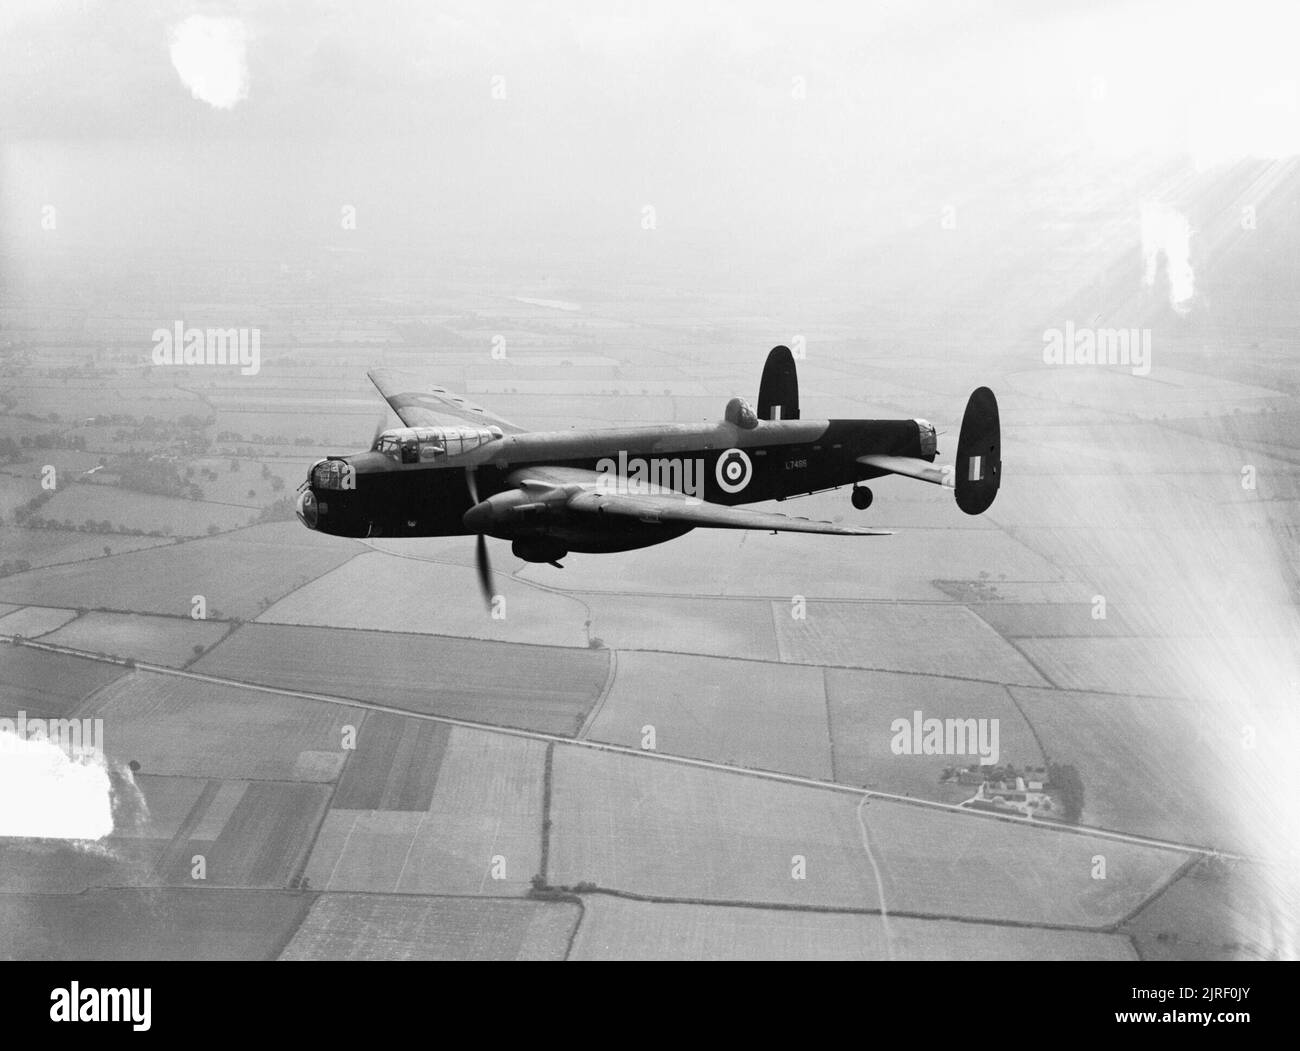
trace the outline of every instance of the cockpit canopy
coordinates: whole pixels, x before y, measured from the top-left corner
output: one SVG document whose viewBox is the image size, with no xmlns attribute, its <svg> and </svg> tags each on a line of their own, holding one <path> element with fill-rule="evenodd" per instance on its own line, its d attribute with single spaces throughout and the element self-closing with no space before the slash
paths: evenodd
<svg viewBox="0 0 1300 1051">
<path fill-rule="evenodd" d="M 460 427 L 422 427 L 389 429 L 380 434 L 372 449 L 402 464 L 427 463 L 462 455 L 504 437 L 500 428 L 493 426 L 486 428 Z"/>
</svg>

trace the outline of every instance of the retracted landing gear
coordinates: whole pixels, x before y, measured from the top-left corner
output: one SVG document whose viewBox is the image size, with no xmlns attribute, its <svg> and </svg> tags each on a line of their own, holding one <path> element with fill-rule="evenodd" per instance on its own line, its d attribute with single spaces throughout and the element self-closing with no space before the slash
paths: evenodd
<svg viewBox="0 0 1300 1051">
<path fill-rule="evenodd" d="M 858 510 L 865 510 L 871 506 L 873 499 L 872 491 L 868 487 L 862 486 L 854 486 L 851 492 L 851 501 L 854 507 Z"/>
</svg>

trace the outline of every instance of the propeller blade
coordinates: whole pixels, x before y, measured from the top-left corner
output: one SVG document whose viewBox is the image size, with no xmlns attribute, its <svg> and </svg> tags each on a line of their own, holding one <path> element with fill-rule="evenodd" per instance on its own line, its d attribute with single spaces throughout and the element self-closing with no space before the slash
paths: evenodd
<svg viewBox="0 0 1300 1051">
<path fill-rule="evenodd" d="M 490 610 L 493 600 L 493 595 L 491 581 L 492 572 L 488 555 L 485 534 L 479 533 L 476 540 L 476 560 L 480 586 L 486 603 Z"/>
<path fill-rule="evenodd" d="M 471 467 L 466 467 L 465 472 L 466 480 L 472 504 L 476 504 L 480 503 L 477 489 L 475 469 Z"/>
</svg>

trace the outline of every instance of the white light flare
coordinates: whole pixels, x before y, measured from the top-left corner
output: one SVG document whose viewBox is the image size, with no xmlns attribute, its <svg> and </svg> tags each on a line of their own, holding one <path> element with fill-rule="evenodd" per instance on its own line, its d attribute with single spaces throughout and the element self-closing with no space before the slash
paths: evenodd
<svg viewBox="0 0 1300 1051">
<path fill-rule="evenodd" d="M 1169 291 L 1170 306 L 1179 314 L 1188 314 L 1195 289 L 1194 274 L 1190 259 L 1192 230 L 1186 217 L 1168 205 L 1156 203 L 1145 203 L 1141 210 L 1141 244 L 1144 263 L 1143 284 L 1147 287 L 1154 287 L 1160 259 L 1164 259 Z"/>
<path fill-rule="evenodd" d="M 194 15 L 170 29 L 170 58 L 182 81 L 195 98 L 205 102 L 217 109 L 229 110 L 248 97 L 248 71 L 246 57 L 246 29 L 238 19 Z"/>
<path fill-rule="evenodd" d="M 112 795 L 109 773 L 102 757 L 92 753 L 82 758 L 73 758 L 57 745 L 45 740 L 32 740 L 5 732 L 0 745 L 0 837 L 17 837 L 93 841 L 101 839 L 113 832 Z"/>
</svg>

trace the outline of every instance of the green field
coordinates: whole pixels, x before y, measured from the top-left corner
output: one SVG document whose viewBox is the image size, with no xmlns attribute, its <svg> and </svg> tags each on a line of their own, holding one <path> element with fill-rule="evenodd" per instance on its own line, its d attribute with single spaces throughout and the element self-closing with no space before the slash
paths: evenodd
<svg viewBox="0 0 1300 1051">
<path fill-rule="evenodd" d="M 494 579 L 494 592 L 504 597 L 504 618 L 493 618 L 485 607 L 473 565 L 473 538 L 459 538 L 459 552 L 451 564 L 370 551 L 316 580 L 276 603 L 258 619 L 262 622 L 418 633 L 583 648 L 589 643 L 584 623 L 588 615 L 583 605 L 573 599 L 517 583 L 500 571 Z M 510 563 L 505 546 L 489 540 L 489 548 L 501 547 L 501 570 Z"/>
<path fill-rule="evenodd" d="M 772 603 L 772 612 L 780 647 L 780 659 L 792 662 L 905 671 L 1031 685 L 1044 685 L 1043 679 L 1020 654 L 968 609 L 952 604 L 875 603 L 868 604 L 808 603 L 805 617 L 795 618 L 788 603 Z"/>
<path fill-rule="evenodd" d="M 313 899 L 313 895 L 232 889 L 112 888 L 92 889 L 80 895 L 0 894 L 0 959 L 105 960 L 241 960 L 274 959 L 300 925 Z"/>
<path fill-rule="evenodd" d="M 135 759 L 144 773 L 215 778 L 324 782 L 336 780 L 345 760 L 344 727 L 360 727 L 363 714 L 358 709 L 136 669 L 94 697 L 92 714 L 104 720 L 106 751 L 111 759 L 124 763 Z"/>
<path fill-rule="evenodd" d="M 73 532 L 60 529 L 28 529 L 11 526 L 0 526 L 0 550 L 4 551 L 3 560 L 24 561 L 35 567 L 59 563 L 74 562 L 104 557 L 106 546 L 113 554 L 172 544 L 172 539 L 165 538 Z"/>
<path fill-rule="evenodd" d="M 1298 952 L 1291 918 L 1297 903 L 1294 870 L 1226 860 L 1210 860 L 1193 867 L 1161 895 L 1144 908 L 1123 927 L 1133 939 L 1143 960 L 1294 960 Z"/>
<path fill-rule="evenodd" d="M 692 655 L 626 651 L 615 654 L 615 680 L 586 736 L 591 739 L 640 749 L 645 726 L 654 727 L 656 751 L 830 780 L 831 770 L 827 706 L 822 669 L 752 661 L 733 661 Z"/>
<path fill-rule="evenodd" d="M 149 818 L 131 837 L 165 843 L 150 871 L 132 882 L 138 885 L 201 886 L 209 887 L 284 888 L 307 853 L 326 804 L 328 788 L 311 783 L 247 782 L 240 791 L 223 793 L 222 788 L 232 782 L 164 777 L 141 777 L 141 783 L 149 808 Z M 202 879 L 196 878 L 194 867 L 197 856 L 203 858 L 207 869 Z"/>
<path fill-rule="evenodd" d="M 52 632 L 71 621 L 78 615 L 76 609 L 65 609 L 31 606 L 0 616 L 0 635 L 19 636 L 26 638 L 36 638 Z"/>
<path fill-rule="evenodd" d="M 311 533 L 295 523 L 275 523 L 225 535 L 112 556 L 84 563 L 48 567 L 0 579 L 0 601 L 190 616 L 196 594 L 205 597 L 208 618 L 231 617 L 252 618 L 278 598 L 340 564 L 358 551 L 357 545 Z"/>
<path fill-rule="evenodd" d="M 540 871 L 544 745 L 536 741 L 454 727 L 438 765 L 436 784 L 427 811 L 331 809 L 318 837 L 306 873 L 312 889 L 400 893 L 439 893 L 499 896 L 524 894 L 533 875 Z"/>
<path fill-rule="evenodd" d="M 879 916 L 672 903 L 648 903 L 597 894 L 584 897 L 583 916 L 570 958 L 577 960 L 1025 960 L 1131 960 L 1136 957 L 1127 938 L 1119 935 L 893 917 L 885 924 Z"/>
<path fill-rule="evenodd" d="M 346 810 L 400 810 L 422 812 L 430 807 L 441 764 L 452 728 L 446 724 L 375 712 L 366 712 L 357 736 L 355 750 L 349 755 L 331 804 L 334 808 Z"/>
<path fill-rule="evenodd" d="M 514 645 L 462 639 L 265 624 L 246 625 L 194 665 L 194 671 L 302 691 L 319 692 L 422 713 L 570 735 L 575 734 L 603 688 L 610 658 L 606 651 Z"/>
<path fill-rule="evenodd" d="M 43 641 L 80 650 L 179 668 L 196 657 L 195 646 L 205 651 L 228 633 L 229 625 L 219 621 L 195 620 L 188 617 L 166 617 L 127 613 L 111 613 L 90 611 L 44 637 Z M 0 631 L 4 630 L 0 620 Z"/>
<path fill-rule="evenodd" d="M 70 521 L 75 525 L 106 520 L 116 528 L 161 531 L 164 535 L 176 537 L 197 537 L 206 535 L 212 527 L 223 532 L 249 525 L 256 518 L 253 509 L 208 501 L 197 501 L 136 492 L 108 485 L 86 483 L 63 488 L 38 512 L 42 519 L 63 523 Z M 111 538 L 106 534 L 104 543 L 111 543 Z"/>
<path fill-rule="evenodd" d="M 0 648 L 0 716 L 11 716 L 22 710 L 33 716 L 68 716 L 91 693 L 122 675 L 124 670 L 120 666 L 4 643 Z"/>
<path fill-rule="evenodd" d="M 389 896 L 331 893 L 321 894 L 280 958 L 286 960 L 563 960 L 579 914 L 579 905 L 567 903 L 543 903 L 523 900 L 447 898 L 418 895 Z"/>
<path fill-rule="evenodd" d="M 1077 767 L 1084 791 L 1082 820 L 1088 824 L 1176 841 L 1234 850 L 1251 850 L 1240 814 L 1270 807 L 1269 799 L 1262 793 L 1256 752 L 1241 747 L 1241 720 L 1203 702 L 1013 688 L 1012 692 L 1035 727 L 1046 751 L 1058 761 Z"/>
<path fill-rule="evenodd" d="M 965 742 L 968 752 L 962 755 L 895 754 L 893 721 L 901 718 L 913 727 L 915 711 L 922 711 L 922 719 L 990 720 L 984 724 L 991 732 L 992 720 L 998 720 L 998 763 L 1012 763 L 1019 769 L 1043 764 L 1043 758 L 1029 727 L 1002 685 L 927 676 L 846 669 L 826 669 L 825 676 L 833 742 L 835 779 L 843 783 L 948 803 L 958 803 L 973 796 L 977 786 L 942 783 L 940 779 L 945 768 L 980 766 L 979 740 Z M 910 748 L 916 743 L 909 732 L 906 743 Z M 993 744 L 990 732 L 983 743 Z"/>
<path fill-rule="evenodd" d="M 861 805 L 856 795 L 560 745 L 554 758 L 549 882 L 566 887 L 589 881 L 602 888 L 697 902 L 878 909 L 881 905 L 870 857 L 880 869 L 886 907 L 893 913 L 1075 925 L 1098 929 L 1117 922 L 1163 884 L 1184 860 L 1184 855 L 1030 825 L 877 800 Z M 1106 879 L 1094 879 L 1095 854 L 1108 858 Z M 805 859 L 804 879 L 795 878 L 797 855 Z"/>
</svg>

